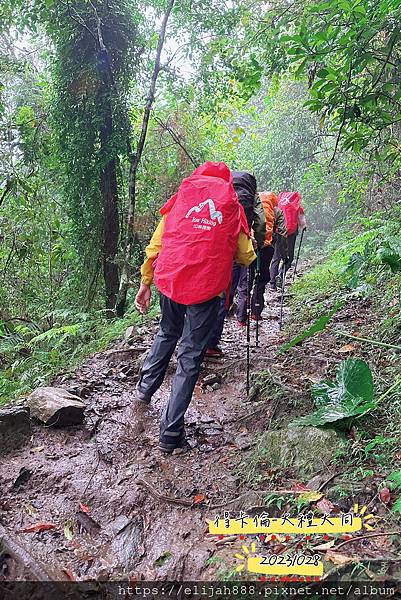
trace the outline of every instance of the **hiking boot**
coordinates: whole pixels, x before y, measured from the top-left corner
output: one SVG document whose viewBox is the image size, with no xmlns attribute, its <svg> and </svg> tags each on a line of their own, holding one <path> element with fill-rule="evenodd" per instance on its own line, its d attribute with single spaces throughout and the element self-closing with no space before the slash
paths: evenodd
<svg viewBox="0 0 401 600">
<path fill-rule="evenodd" d="M 188 451 L 193 449 L 185 437 L 185 433 L 183 433 L 181 437 L 174 443 L 166 442 L 160 438 L 159 443 L 159 450 L 163 453 L 167 454 L 171 454 L 174 450 L 178 449 L 182 449 L 184 451 Z"/>
<path fill-rule="evenodd" d="M 135 399 L 139 402 L 143 404 L 149 404 L 151 401 L 151 396 L 149 396 L 145 393 L 140 390 L 138 386 L 137 386 L 135 390 Z"/>
<path fill-rule="evenodd" d="M 242 321 L 237 319 L 237 323 L 240 327 L 244 327 L 246 326 L 246 322 Z"/>
<path fill-rule="evenodd" d="M 213 348 L 208 348 L 205 353 L 205 357 L 219 358 L 223 356 L 223 351 L 217 346 Z"/>
</svg>

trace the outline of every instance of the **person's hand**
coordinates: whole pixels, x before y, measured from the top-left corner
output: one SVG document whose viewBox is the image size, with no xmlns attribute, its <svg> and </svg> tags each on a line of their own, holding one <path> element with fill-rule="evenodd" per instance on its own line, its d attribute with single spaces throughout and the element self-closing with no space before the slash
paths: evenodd
<svg viewBox="0 0 401 600">
<path fill-rule="evenodd" d="M 151 295 L 151 290 L 150 286 L 143 283 L 141 283 L 140 287 L 135 299 L 135 306 L 138 311 L 142 314 L 144 314 L 148 311 L 150 303 Z"/>
</svg>

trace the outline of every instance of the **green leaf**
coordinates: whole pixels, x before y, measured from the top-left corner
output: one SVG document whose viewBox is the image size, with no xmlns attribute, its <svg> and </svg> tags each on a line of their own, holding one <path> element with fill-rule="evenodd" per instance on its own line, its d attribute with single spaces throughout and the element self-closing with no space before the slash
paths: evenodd
<svg viewBox="0 0 401 600">
<path fill-rule="evenodd" d="M 168 551 L 166 551 L 157 559 L 156 560 L 154 564 L 159 567 L 165 564 L 165 563 L 172 555 L 172 553 Z"/>
<path fill-rule="evenodd" d="M 344 302 L 338 302 L 334 307 L 327 315 L 322 315 L 313 325 L 303 332 L 282 346 L 279 350 L 280 353 L 284 353 L 291 348 L 306 339 L 325 329 L 325 328 L 332 317 L 338 310 L 344 306 Z"/>
<path fill-rule="evenodd" d="M 396 470 L 398 471 L 393 471 L 386 479 L 394 484 L 392 487 L 396 490 L 401 489 L 401 470 Z"/>
<path fill-rule="evenodd" d="M 383 246 L 378 249 L 378 256 L 383 264 L 387 264 L 390 268 L 392 273 L 397 273 L 395 272 L 401 271 L 401 246 L 397 247 L 396 243 L 391 243 L 390 241 L 386 241 L 388 245 Z"/>
<path fill-rule="evenodd" d="M 399 497 L 394 503 L 392 507 L 392 511 L 396 513 L 401 514 L 401 497 Z"/>
<path fill-rule="evenodd" d="M 341 362 L 336 375 L 336 381 L 323 381 L 312 387 L 312 395 L 318 410 L 312 414 L 295 420 L 294 424 L 300 426 L 322 426 L 326 424 L 358 418 L 375 408 L 373 381 L 371 370 L 365 361 L 358 359 L 352 358 Z"/>
</svg>

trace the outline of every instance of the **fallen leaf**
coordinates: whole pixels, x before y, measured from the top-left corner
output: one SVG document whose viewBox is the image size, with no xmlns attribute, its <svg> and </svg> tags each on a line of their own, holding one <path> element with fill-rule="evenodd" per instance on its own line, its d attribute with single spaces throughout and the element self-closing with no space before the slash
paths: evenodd
<svg viewBox="0 0 401 600">
<path fill-rule="evenodd" d="M 348 353 L 353 351 L 354 349 L 355 351 L 355 346 L 352 344 L 347 344 L 343 346 L 337 351 L 340 353 Z"/>
<path fill-rule="evenodd" d="M 79 506 L 81 511 L 87 514 L 90 512 L 90 508 L 86 505 L 82 503 L 80 503 Z"/>
<path fill-rule="evenodd" d="M 24 528 L 19 531 L 22 533 L 29 533 L 45 531 L 49 530 L 54 529 L 58 526 L 52 523 L 37 523 L 32 525 L 31 525 Z"/>
<path fill-rule="evenodd" d="M 72 570 L 67 568 L 62 568 L 63 572 L 66 574 L 67 578 L 71 581 L 78 581 L 78 578 Z"/>
<path fill-rule="evenodd" d="M 165 564 L 165 562 L 167 562 L 172 555 L 172 553 L 168 551 L 167 551 L 162 554 L 154 561 L 154 565 L 158 567 L 159 567 Z"/>
<path fill-rule="evenodd" d="M 206 499 L 204 495 L 202 494 L 198 494 L 194 496 L 194 504 L 199 504 L 203 502 L 205 502 Z"/>
<path fill-rule="evenodd" d="M 395 458 L 397 460 L 401 460 L 401 451 L 400 451 L 396 453 Z"/>
<path fill-rule="evenodd" d="M 326 498 L 322 498 L 322 499 L 318 501 L 316 505 L 318 509 L 319 510 L 324 514 L 329 514 L 333 511 L 334 507 L 334 506 L 331 501 Z"/>
<path fill-rule="evenodd" d="M 38 453 L 43 451 L 45 447 L 43 446 L 37 446 L 39 447 L 35 447 L 30 450 L 31 453 Z"/>
<path fill-rule="evenodd" d="M 330 540 L 330 541 L 313 547 L 314 550 L 325 551 L 330 549 L 335 544 L 335 540 Z"/>
<path fill-rule="evenodd" d="M 352 562 L 354 559 L 351 557 L 334 551 L 328 550 L 326 554 L 326 559 L 331 561 L 332 562 L 336 565 L 343 565 Z"/>
<path fill-rule="evenodd" d="M 385 487 L 383 488 L 382 488 L 379 494 L 381 501 L 386 504 L 390 502 L 391 498 L 391 494 L 389 488 Z"/>
<path fill-rule="evenodd" d="M 30 504 L 27 504 L 25 508 L 28 514 L 31 515 L 35 514 L 37 511 L 37 509 Z"/>
<path fill-rule="evenodd" d="M 319 492 L 311 491 L 306 493 L 299 496 L 299 500 L 303 501 L 304 502 L 314 502 L 321 499 L 323 497 L 323 493 Z"/>
<path fill-rule="evenodd" d="M 287 541 L 285 536 L 280 535 L 276 534 L 265 535 L 265 541 L 276 541 L 280 543 Z"/>
<path fill-rule="evenodd" d="M 308 491 L 312 491 L 306 485 L 300 482 L 296 482 L 293 487 L 294 491 L 304 491 L 302 490 Z"/>
<path fill-rule="evenodd" d="M 73 538 L 74 533 L 73 532 L 73 523 L 71 520 L 67 520 L 64 525 L 64 535 L 67 540 L 72 540 Z"/>
</svg>

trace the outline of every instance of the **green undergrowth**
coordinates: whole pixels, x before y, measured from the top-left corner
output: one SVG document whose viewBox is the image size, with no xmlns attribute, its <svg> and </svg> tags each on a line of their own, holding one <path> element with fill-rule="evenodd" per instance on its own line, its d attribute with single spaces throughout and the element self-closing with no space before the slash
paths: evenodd
<svg viewBox="0 0 401 600">
<path fill-rule="evenodd" d="M 347 300 L 353 297 L 374 296 L 375 288 L 380 290 L 379 298 L 392 302 L 395 295 L 399 295 L 401 262 L 401 239 L 400 232 L 401 210 L 397 209 L 388 214 L 376 213 L 368 218 L 359 219 L 353 226 L 340 226 L 326 243 L 324 248 L 317 246 L 315 252 L 315 266 L 309 270 L 291 286 L 292 300 L 291 305 L 294 325 L 298 327 L 300 323 L 320 316 L 323 309 L 342 299 Z M 397 256 L 400 261 L 397 266 Z M 309 259 L 313 254 L 309 252 Z"/>
<path fill-rule="evenodd" d="M 302 387 L 300 395 L 307 401 L 287 409 L 285 423 L 280 413 L 278 420 L 279 427 L 302 420 L 313 426 L 322 426 L 342 430 L 349 440 L 349 452 L 340 456 L 333 456 L 332 469 L 343 473 L 342 481 L 333 483 L 333 499 L 356 497 L 370 489 L 376 494 L 387 485 L 392 492 L 388 522 L 399 519 L 401 515 L 401 349 L 389 348 L 347 337 L 343 333 L 401 347 L 401 210 L 398 208 L 387 214 L 377 213 L 367 219 L 361 219 L 351 227 L 338 229 L 315 257 L 315 263 L 291 286 L 290 311 L 285 331 L 287 350 L 277 354 L 275 359 L 282 373 L 313 373 L 312 382 L 308 377 L 297 382 L 289 378 L 285 379 L 287 385 Z M 253 452 L 240 466 L 240 475 L 249 486 L 252 481 L 265 482 L 266 487 L 279 488 L 283 485 L 282 476 L 269 470 L 269 457 L 265 455 L 262 433 Z M 260 390 L 261 398 L 269 399 L 279 398 L 285 405 L 293 395 L 275 390 L 276 381 L 267 378 Z M 347 386 L 341 374 L 347 364 L 363 367 L 373 382 L 373 391 L 364 389 L 368 375 L 352 380 L 352 368 L 347 375 Z M 344 413 L 334 418 L 330 407 L 339 400 Z M 334 312 L 322 328 L 312 326 L 325 315 L 330 315 L 330 311 Z M 314 343 L 316 343 L 320 362 L 315 361 Z M 301 334 L 312 330 L 311 336 Z M 276 428 L 274 420 L 269 426 Z M 324 343 L 318 341 L 324 335 Z M 316 365 L 321 365 L 317 374 Z"/>
<path fill-rule="evenodd" d="M 108 319 L 103 311 L 88 313 L 81 313 L 71 310 L 57 310 L 52 313 L 53 323 L 50 328 L 45 318 L 42 322 L 32 322 L 18 319 L 0 323 L 0 405 L 16 400 L 39 386 L 48 384 L 55 375 L 71 372 L 87 358 L 95 353 L 103 350 L 122 337 L 126 329 L 131 325 L 141 325 L 144 319 L 135 309 L 131 307 L 122 319 Z M 157 306 L 153 306 L 149 314 L 150 319 L 157 313 Z"/>
</svg>

